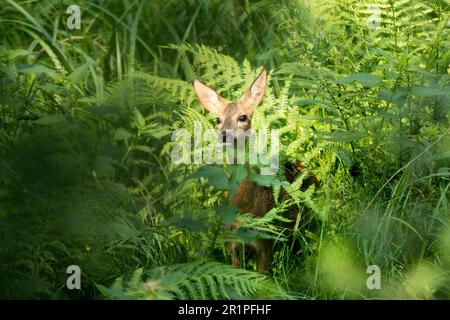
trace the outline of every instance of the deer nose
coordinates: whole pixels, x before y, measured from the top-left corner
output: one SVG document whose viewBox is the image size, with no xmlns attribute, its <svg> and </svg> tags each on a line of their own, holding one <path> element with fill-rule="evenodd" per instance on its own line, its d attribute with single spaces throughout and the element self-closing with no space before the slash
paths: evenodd
<svg viewBox="0 0 450 320">
<path fill-rule="evenodd" d="M 221 132 L 222 135 L 222 139 L 223 143 L 229 142 L 232 141 L 232 133 L 230 132 L 228 132 L 225 130 Z"/>
<path fill-rule="evenodd" d="M 225 144 L 227 141 L 227 136 L 226 131 L 222 131 L 222 140 Z"/>
</svg>

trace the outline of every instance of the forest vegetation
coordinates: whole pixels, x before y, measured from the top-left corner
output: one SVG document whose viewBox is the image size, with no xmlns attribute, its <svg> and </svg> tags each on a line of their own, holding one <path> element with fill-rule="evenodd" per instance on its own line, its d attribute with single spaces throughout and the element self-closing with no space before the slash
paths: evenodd
<svg viewBox="0 0 450 320">
<path fill-rule="evenodd" d="M 372 4 L 359 0 L 163 0 L 77 1 L 81 14 L 80 29 L 68 27 L 70 0 L 1 0 L 0 17 L 0 299 L 380 299 L 450 299 L 450 76 L 449 0 L 376 0 Z M 196 120 L 206 128 L 214 128 L 214 117 L 203 110 L 191 85 L 196 78 L 209 85 L 229 100 L 238 99 L 264 67 L 269 74 L 266 92 L 252 119 L 252 128 L 280 131 L 280 164 L 301 162 L 304 170 L 289 184 L 283 165 L 275 177 L 260 178 L 259 183 L 272 187 L 277 206 L 262 218 L 237 214 L 226 202 L 225 193 L 236 187 L 237 167 L 229 165 L 177 164 L 171 162 L 172 132 L 180 127 L 192 131 Z M 251 258 L 239 268 L 232 267 L 224 243 L 231 236 L 247 242 L 260 235 L 274 239 L 274 256 L 268 273 L 258 273 Z M 81 290 L 69 290 L 66 285 L 68 265 L 81 267 Z M 288 229 L 278 223 L 287 207 L 295 206 L 300 218 Z M 368 266 L 379 266 L 381 278 L 379 290 L 367 287 Z M 236 232 L 227 231 L 221 226 L 237 219 L 245 226 Z M 319 183 L 301 189 L 304 180 L 313 173 Z M 285 192 L 290 196 L 282 200 L 279 193 Z"/>
</svg>

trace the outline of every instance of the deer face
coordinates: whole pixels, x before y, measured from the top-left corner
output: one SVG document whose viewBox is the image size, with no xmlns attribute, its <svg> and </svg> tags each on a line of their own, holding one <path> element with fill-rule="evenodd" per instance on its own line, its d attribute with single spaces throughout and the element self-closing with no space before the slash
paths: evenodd
<svg viewBox="0 0 450 320">
<path fill-rule="evenodd" d="M 216 127 L 221 133 L 223 142 L 231 142 L 250 128 L 252 115 L 255 108 L 261 101 L 265 91 L 267 75 L 264 69 L 251 86 L 244 94 L 238 102 L 226 103 L 222 97 L 209 87 L 197 80 L 194 81 L 194 85 L 195 91 L 201 103 L 206 110 L 215 114 L 216 118 Z"/>
</svg>

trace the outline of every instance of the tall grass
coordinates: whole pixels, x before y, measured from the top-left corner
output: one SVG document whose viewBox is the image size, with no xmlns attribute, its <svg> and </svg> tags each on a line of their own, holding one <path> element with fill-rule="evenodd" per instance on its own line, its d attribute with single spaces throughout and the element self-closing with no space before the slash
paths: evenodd
<svg viewBox="0 0 450 320">
<path fill-rule="evenodd" d="M 297 0 L 273 1 L 78 1 L 81 11 L 81 30 L 70 30 L 66 25 L 68 1 L 5 1 L 0 13 L 0 298 L 225 298 L 260 297 L 308 299 L 449 299 L 449 144 L 449 70 L 448 3 L 444 1 L 378 1 L 382 18 L 379 28 L 370 29 L 366 21 L 373 13 L 362 0 L 314 1 Z M 192 131 L 194 119 L 213 126 L 195 99 L 191 84 L 196 77 L 214 86 L 229 99 L 239 96 L 262 65 L 270 71 L 269 87 L 264 100 L 253 117 L 254 128 L 281 129 L 281 156 L 283 163 L 302 161 L 305 173 L 284 189 L 291 197 L 273 211 L 277 214 L 289 204 L 297 207 L 300 217 L 295 227 L 283 233 L 270 221 L 243 221 L 278 235 L 274 245 L 274 261 L 267 275 L 255 274 L 252 259 L 245 261 L 246 271 L 229 268 L 224 242 L 230 236 L 221 227 L 225 197 L 212 180 L 187 179 L 199 165 L 174 165 L 170 160 L 172 130 L 182 127 Z M 82 290 L 66 289 L 66 267 L 75 263 L 82 268 Z M 381 271 L 381 289 L 370 290 L 366 284 L 369 265 L 378 265 Z M 317 177 L 319 184 L 304 191 L 300 187 L 309 172 Z M 280 195 L 280 186 L 274 186 L 274 196 Z M 277 178 L 286 179 L 282 169 Z"/>
</svg>

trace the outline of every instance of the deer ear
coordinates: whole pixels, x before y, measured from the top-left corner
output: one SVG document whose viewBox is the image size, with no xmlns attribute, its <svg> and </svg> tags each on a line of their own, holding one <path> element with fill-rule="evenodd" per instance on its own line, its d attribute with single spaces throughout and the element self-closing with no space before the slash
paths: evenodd
<svg viewBox="0 0 450 320">
<path fill-rule="evenodd" d="M 267 73 L 264 68 L 257 78 L 253 83 L 250 88 L 246 91 L 240 100 L 239 105 L 245 109 L 247 113 L 251 115 L 256 107 L 261 101 L 264 95 L 267 79 Z"/>
<path fill-rule="evenodd" d="M 213 113 L 218 114 L 221 110 L 221 109 L 225 107 L 225 104 L 222 98 L 215 91 L 199 81 L 200 80 L 194 80 L 194 87 L 196 94 L 204 108 Z"/>
</svg>

